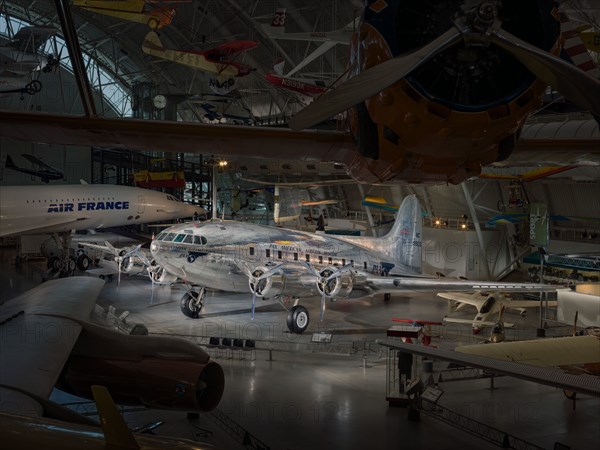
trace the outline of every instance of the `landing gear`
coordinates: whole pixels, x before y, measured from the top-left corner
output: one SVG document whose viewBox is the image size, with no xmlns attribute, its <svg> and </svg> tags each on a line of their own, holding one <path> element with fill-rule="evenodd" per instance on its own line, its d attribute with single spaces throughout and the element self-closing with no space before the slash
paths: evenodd
<svg viewBox="0 0 600 450">
<path fill-rule="evenodd" d="M 91 263 L 91 259 L 86 255 L 82 254 L 77 257 L 76 263 L 77 267 L 80 271 L 85 271 L 89 268 Z"/>
<path fill-rule="evenodd" d="M 54 256 L 49 259 L 47 263 L 47 267 L 50 273 L 58 273 L 61 267 L 61 261 L 59 257 Z"/>
<path fill-rule="evenodd" d="M 309 322 L 309 315 L 308 310 L 304 307 L 300 305 L 295 305 L 297 306 L 292 307 L 288 314 L 287 321 L 287 325 L 290 332 L 297 334 L 301 334 L 307 329 Z"/>
<path fill-rule="evenodd" d="M 192 318 L 197 319 L 203 306 L 203 300 L 205 296 L 205 289 L 206 288 L 202 287 L 199 292 L 190 291 L 185 293 L 182 297 L 180 303 L 180 307 L 183 314 L 188 317 Z"/>
<path fill-rule="evenodd" d="M 391 299 L 391 293 L 384 293 L 384 295 L 383 299 L 385 303 L 388 303 Z"/>
</svg>

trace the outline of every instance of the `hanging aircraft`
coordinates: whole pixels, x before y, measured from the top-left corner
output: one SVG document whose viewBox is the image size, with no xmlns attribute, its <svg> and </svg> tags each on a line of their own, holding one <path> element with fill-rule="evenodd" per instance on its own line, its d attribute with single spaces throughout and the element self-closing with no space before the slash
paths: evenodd
<svg viewBox="0 0 600 450">
<path fill-rule="evenodd" d="M 10 169 L 35 176 L 40 178 L 43 182 L 47 183 L 51 180 L 60 180 L 64 178 L 64 172 L 50 165 L 34 155 L 26 154 L 22 154 L 22 156 L 33 164 L 38 170 L 34 170 L 16 166 L 10 155 L 7 154 L 5 164 L 5 168 Z"/>
<path fill-rule="evenodd" d="M 349 123 L 351 132 L 315 130 L 301 132 L 278 128 L 229 126 L 161 121 L 151 121 L 7 111 L 0 111 L 0 136 L 27 141 L 133 149 L 147 151 L 200 152 L 231 156 L 290 158 L 307 161 L 327 161 L 341 163 L 356 180 L 369 183 L 418 182 L 458 183 L 481 172 L 482 166 L 495 164 L 518 165 L 533 161 L 537 164 L 557 165 L 600 164 L 597 125 L 592 119 L 584 123 L 593 131 L 589 136 L 571 136 L 560 140 L 534 136 L 519 141 L 527 116 L 539 106 L 548 83 L 583 109 L 600 116 L 600 82 L 573 65 L 555 56 L 560 50 L 559 24 L 552 14 L 552 2 L 483 1 L 479 3 L 438 1 L 426 3 L 413 0 L 378 1 L 368 0 L 351 47 L 349 78 L 295 115 L 289 125 L 295 130 L 308 127 L 349 109 L 348 122 L 340 121 L 340 128 L 345 129 Z"/>
<path fill-rule="evenodd" d="M 294 333 L 302 333 L 307 329 L 309 322 L 308 310 L 298 302 L 301 298 L 321 295 L 321 319 L 324 313 L 327 299 L 333 300 L 368 294 L 378 291 L 386 293 L 385 298 L 389 300 L 391 291 L 417 290 L 440 291 L 530 291 L 553 289 L 547 286 L 522 283 L 510 283 L 438 279 L 422 275 L 421 243 L 422 229 L 421 207 L 413 194 L 403 201 L 392 229 L 386 236 L 380 238 L 318 234 L 232 221 L 193 222 L 174 226 L 165 230 L 156 237 L 150 248 L 156 268 L 149 271 L 153 279 L 162 276 L 165 272 L 183 281 L 186 291 L 180 302 L 182 312 L 189 317 L 198 318 L 203 305 L 206 288 L 235 292 L 252 292 L 252 318 L 257 297 L 278 300 L 287 309 L 282 300 L 286 297 L 296 300 L 287 317 L 288 329 Z"/>
<path fill-rule="evenodd" d="M 171 6 L 181 3 L 188 3 L 192 0 L 108 0 L 73 0 L 73 5 L 88 11 L 148 25 L 153 30 L 160 29 L 171 23 L 176 13 L 176 8 Z"/>
<path fill-rule="evenodd" d="M 498 289 L 492 289 L 491 291 L 470 293 L 450 292 L 441 292 L 436 295 L 448 300 L 450 312 L 459 311 L 469 305 L 473 306 L 477 311 L 477 315 L 471 320 L 445 316 L 444 322 L 462 323 L 471 324 L 473 333 L 476 334 L 480 333 L 483 327 L 491 327 L 495 326 L 497 322 L 495 319 L 500 313 L 502 309 L 512 309 L 518 311 L 521 315 L 525 315 L 527 308 L 533 308 L 541 306 L 539 300 L 520 300 L 512 299 L 508 296 L 500 293 Z M 548 306 L 557 306 L 557 301 L 548 301 Z M 504 327 L 511 327 L 515 324 L 508 323 L 504 323 Z"/>
<path fill-rule="evenodd" d="M 132 434 L 123 422 L 117 426 L 113 415 L 107 418 L 107 388 L 117 403 L 152 408 L 191 411 L 211 411 L 220 401 L 224 386 L 223 370 L 198 346 L 184 339 L 163 336 L 129 335 L 92 323 L 90 317 L 104 283 L 93 277 L 73 277 L 44 283 L 0 305 L 2 336 L 0 343 L 0 432 L 4 448 L 99 448 L 173 448 L 199 449 L 198 443 Z M 82 397 L 96 400 L 104 427 L 48 399 L 55 386 L 64 391 Z M 103 401 L 94 385 L 104 385 Z M 110 400 L 114 415 L 121 417 Z"/>
<path fill-rule="evenodd" d="M 338 44 L 349 45 L 353 35 L 356 31 L 358 19 L 356 19 L 340 29 L 332 31 L 320 31 L 293 33 L 285 33 L 286 8 L 277 8 L 270 25 L 263 24 L 262 28 L 266 35 L 275 40 L 288 40 L 321 43 L 316 49 L 307 56 L 288 73 L 287 72 L 286 77 L 290 77 L 311 62 Z"/>
<path fill-rule="evenodd" d="M 275 86 L 288 90 L 294 91 L 306 96 L 311 96 L 320 95 L 327 91 L 327 85 L 321 80 L 305 78 L 288 77 L 283 75 L 283 70 L 285 62 L 284 60 L 280 60 L 273 66 L 273 70 L 267 73 L 265 77 L 267 81 Z"/>
<path fill-rule="evenodd" d="M 154 32 L 149 32 L 144 39 L 142 49 L 144 53 L 166 60 L 171 61 L 210 73 L 216 74 L 219 78 L 223 79 L 248 75 L 254 70 L 251 66 L 234 61 L 239 55 L 258 46 L 258 42 L 252 41 L 232 41 L 213 48 L 208 50 L 200 50 L 188 51 L 165 48 L 162 43 L 158 35 Z"/>
<path fill-rule="evenodd" d="M 60 57 L 42 55 L 42 49 L 48 39 L 57 33 L 57 29 L 49 27 L 27 26 L 20 29 L 7 44 L 0 46 L 0 94 L 5 93 L 35 94 L 42 89 L 42 83 L 38 80 L 41 72 L 50 72 L 59 62 Z"/>
<path fill-rule="evenodd" d="M 70 257 L 71 230 L 94 229 L 161 221 L 193 216 L 195 212 L 204 213 L 202 208 L 184 203 L 165 193 L 127 186 L 98 184 L 94 185 L 84 184 L 80 185 L 52 185 L 42 189 L 38 186 L 3 186 L 0 190 L 0 237 L 51 233 L 62 250 L 62 259 L 56 258 L 49 261 L 50 269 L 53 273 L 70 274 L 80 262 Z"/>
</svg>

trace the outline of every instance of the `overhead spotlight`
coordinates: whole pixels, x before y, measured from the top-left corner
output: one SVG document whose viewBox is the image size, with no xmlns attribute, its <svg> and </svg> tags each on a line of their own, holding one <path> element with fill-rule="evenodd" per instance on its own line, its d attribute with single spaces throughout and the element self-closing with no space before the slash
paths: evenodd
<svg viewBox="0 0 600 450">
<path fill-rule="evenodd" d="M 448 227 L 449 223 L 447 220 L 445 220 L 442 222 L 442 226 L 447 227 Z"/>
<path fill-rule="evenodd" d="M 224 167 L 228 165 L 228 162 L 225 160 L 220 160 L 218 163 L 219 167 Z"/>
<path fill-rule="evenodd" d="M 434 225 L 437 227 L 441 226 L 441 221 L 438 217 L 436 220 L 435 218 Z"/>
<path fill-rule="evenodd" d="M 462 223 L 460 226 L 462 230 L 464 230 L 468 229 L 468 225 L 466 223 Z"/>
</svg>

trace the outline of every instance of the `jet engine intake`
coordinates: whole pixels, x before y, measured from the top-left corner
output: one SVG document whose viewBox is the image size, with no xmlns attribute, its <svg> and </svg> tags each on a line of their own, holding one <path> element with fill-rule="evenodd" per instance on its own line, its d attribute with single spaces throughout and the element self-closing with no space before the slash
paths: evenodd
<svg viewBox="0 0 600 450">
<path fill-rule="evenodd" d="M 210 359 L 208 354 L 198 346 L 185 339 L 158 336 L 138 335 L 127 335 L 89 323 L 83 323 L 83 329 L 65 365 L 57 383 L 58 388 L 74 395 L 93 399 L 90 385 L 103 385 L 108 389 L 117 404 L 142 405 L 152 408 L 173 409 L 191 411 L 210 411 L 218 405 L 224 389 L 224 374 L 222 368 Z"/>
</svg>

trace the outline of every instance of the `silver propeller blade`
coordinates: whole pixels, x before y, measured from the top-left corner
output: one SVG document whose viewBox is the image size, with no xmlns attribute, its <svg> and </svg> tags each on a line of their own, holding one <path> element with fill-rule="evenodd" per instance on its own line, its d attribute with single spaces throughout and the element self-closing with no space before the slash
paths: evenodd
<svg viewBox="0 0 600 450">
<path fill-rule="evenodd" d="M 568 62 L 530 44 L 500 28 L 491 35 L 492 42 L 513 55 L 538 78 L 559 91 L 559 92 L 579 106 L 597 115 L 600 115 L 600 81 L 594 78 Z"/>
<path fill-rule="evenodd" d="M 424 62 L 457 42 L 461 39 L 461 33 L 456 27 L 452 27 L 433 41 L 412 53 L 385 61 L 354 76 L 337 87 L 318 98 L 290 119 L 289 126 L 292 130 L 300 130 L 317 124 L 375 95 L 404 77 Z"/>
</svg>

